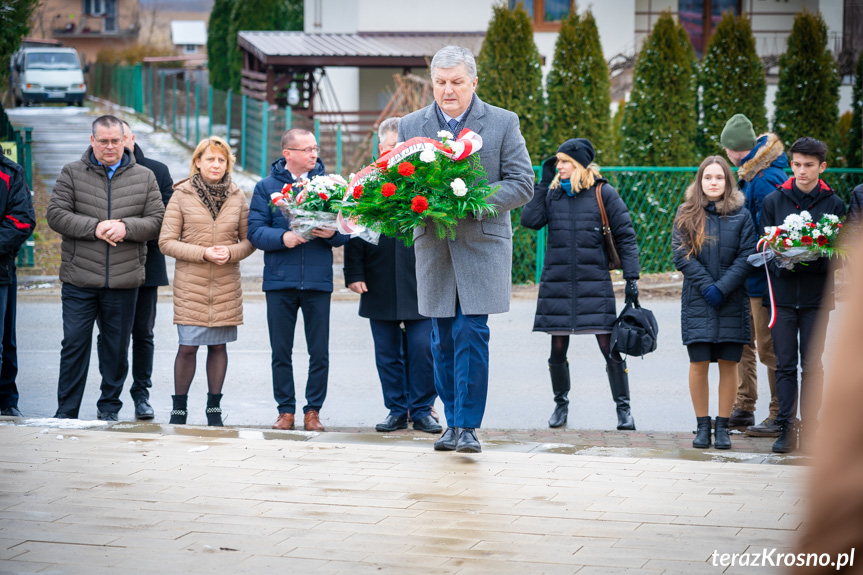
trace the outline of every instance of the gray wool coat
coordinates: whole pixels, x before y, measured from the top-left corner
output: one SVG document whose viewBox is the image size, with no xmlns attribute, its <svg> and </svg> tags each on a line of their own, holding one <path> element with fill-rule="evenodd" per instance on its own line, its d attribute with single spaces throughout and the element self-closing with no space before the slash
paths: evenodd
<svg viewBox="0 0 863 575">
<path fill-rule="evenodd" d="M 508 312 L 510 303 L 512 262 L 512 231 L 510 211 L 525 204 L 532 198 L 534 175 L 524 139 L 520 132 L 518 116 L 512 112 L 486 104 L 476 97 L 465 127 L 480 135 L 484 141 L 479 152 L 481 165 L 486 170 L 490 186 L 500 188 L 487 200 L 499 210 L 495 217 L 470 217 L 460 220 L 456 228 L 456 240 L 438 239 L 434 231 L 419 226 L 414 232 L 419 313 L 428 317 L 455 317 L 457 297 L 464 315 L 483 315 Z M 413 137 L 437 138 L 437 132 L 445 128 L 440 126 L 435 107 L 431 105 L 401 118 L 399 129 L 399 141 L 403 142 Z"/>
</svg>

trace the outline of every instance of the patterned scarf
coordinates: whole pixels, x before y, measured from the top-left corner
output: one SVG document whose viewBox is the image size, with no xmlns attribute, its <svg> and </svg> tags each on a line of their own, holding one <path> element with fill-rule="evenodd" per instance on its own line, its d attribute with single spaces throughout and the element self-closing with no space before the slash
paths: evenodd
<svg viewBox="0 0 863 575">
<path fill-rule="evenodd" d="M 191 177 L 191 183 L 193 188 L 196 192 L 215 220 L 223 205 L 226 200 L 231 188 L 231 178 L 230 173 L 226 173 L 219 183 L 212 185 L 207 184 L 198 172 Z"/>
<path fill-rule="evenodd" d="M 472 110 L 476 98 L 475 94 L 473 94 L 469 106 L 463 115 L 454 132 L 453 133 L 447 123 L 442 111 L 436 102 L 433 104 L 441 130 L 451 131 L 452 135 L 457 138 L 459 134 L 464 128 L 467 120 Z"/>
</svg>

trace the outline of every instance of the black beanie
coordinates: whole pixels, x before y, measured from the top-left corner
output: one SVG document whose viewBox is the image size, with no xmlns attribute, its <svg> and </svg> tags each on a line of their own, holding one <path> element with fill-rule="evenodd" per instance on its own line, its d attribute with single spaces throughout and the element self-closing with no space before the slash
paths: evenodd
<svg viewBox="0 0 863 575">
<path fill-rule="evenodd" d="M 595 156 L 595 152 L 591 142 L 587 139 L 581 138 L 576 138 L 565 141 L 556 152 L 565 154 L 577 162 L 583 167 L 586 167 L 593 162 Z"/>
</svg>

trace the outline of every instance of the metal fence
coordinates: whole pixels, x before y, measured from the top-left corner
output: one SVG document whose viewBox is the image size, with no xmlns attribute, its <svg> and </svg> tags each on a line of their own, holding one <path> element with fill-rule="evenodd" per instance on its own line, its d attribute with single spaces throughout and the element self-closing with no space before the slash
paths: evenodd
<svg viewBox="0 0 863 575">
<path fill-rule="evenodd" d="M 10 158 L 24 168 L 27 183 L 32 195 L 33 186 L 32 153 L 31 155 L 32 127 L 15 127 L 11 122 L 4 108 L 0 102 L 0 142 L 14 144 L 16 153 Z M 17 267 L 21 268 L 34 267 L 34 251 L 35 243 L 34 236 L 31 235 L 20 248 L 17 258 Z"/>
<path fill-rule="evenodd" d="M 269 175 L 270 163 L 281 155 L 280 138 L 284 131 L 293 127 L 302 127 L 314 132 L 321 149 L 321 158 L 333 173 L 357 171 L 377 154 L 376 138 L 358 138 L 356 133 L 348 133 L 337 123 L 322 122 L 295 113 L 289 108 L 278 108 L 246 96 L 215 90 L 205 84 L 201 75 L 195 71 L 147 66 L 119 66 L 96 64 L 91 66 L 89 82 L 92 94 L 133 109 L 160 129 L 170 132 L 180 141 L 192 146 L 208 135 L 227 137 L 237 155 L 238 163 L 244 170 L 264 176 Z M 638 238 L 642 273 L 672 271 L 671 234 L 673 219 L 696 172 L 697 167 L 606 167 L 601 172 L 618 191 L 629 209 Z M 517 284 L 538 283 L 544 259 L 546 240 L 545 230 L 533 231 L 519 226 L 520 210 L 513 210 L 512 215 L 513 231 L 513 282 Z M 847 203 L 854 186 L 863 183 L 863 169 L 828 169 L 823 177 Z M 357 166 L 348 163 L 365 157 Z M 533 168 L 538 175 L 539 165 Z"/>
</svg>

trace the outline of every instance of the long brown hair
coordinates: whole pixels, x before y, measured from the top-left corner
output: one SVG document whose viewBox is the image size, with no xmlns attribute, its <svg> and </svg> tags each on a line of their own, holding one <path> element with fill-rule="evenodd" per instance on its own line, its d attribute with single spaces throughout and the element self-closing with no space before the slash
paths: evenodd
<svg viewBox="0 0 863 575">
<path fill-rule="evenodd" d="M 726 160 L 720 156 L 709 156 L 703 160 L 696 174 L 695 181 L 687 188 L 685 200 L 677 214 L 674 224 L 682 234 L 684 240 L 680 246 L 680 250 L 687 250 L 686 257 L 699 254 L 705 242 L 713 239 L 706 237 L 705 232 L 706 208 L 711 201 L 706 195 L 702 187 L 702 177 L 707 167 L 716 164 L 722 168 L 725 176 L 725 188 L 722 198 L 715 204 L 720 214 L 725 215 L 724 210 L 731 202 L 727 202 L 736 187 L 732 172 Z"/>
</svg>

